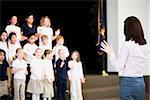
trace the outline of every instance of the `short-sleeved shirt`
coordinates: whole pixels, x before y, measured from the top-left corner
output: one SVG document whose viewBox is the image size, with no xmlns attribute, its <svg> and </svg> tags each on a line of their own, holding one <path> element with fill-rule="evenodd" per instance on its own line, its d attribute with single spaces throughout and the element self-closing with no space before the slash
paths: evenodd
<svg viewBox="0 0 150 100">
<path fill-rule="evenodd" d="M 18 68 L 27 68 L 27 65 L 26 61 L 17 59 L 13 61 L 12 66 L 12 67 L 17 69 Z M 26 70 L 21 70 L 14 73 L 14 78 L 17 79 L 25 79 L 26 77 Z"/>
<path fill-rule="evenodd" d="M 52 49 L 52 43 L 53 29 L 50 27 L 38 26 L 37 29 L 37 33 L 43 35 L 47 35 L 48 36 L 48 40 L 49 42 L 48 43 Z M 43 44 L 42 43 L 41 37 L 39 40 L 39 45 Z"/>
<path fill-rule="evenodd" d="M 0 81 L 3 81 L 8 79 L 7 74 L 7 69 L 9 66 L 8 62 L 6 60 L 1 64 L 0 65 Z"/>
<path fill-rule="evenodd" d="M 26 44 L 25 44 L 23 48 L 25 53 L 27 54 L 27 59 L 29 64 L 30 63 L 34 55 L 32 55 L 36 52 L 34 51 L 39 47 L 35 44 L 32 44 L 28 43 Z"/>
<path fill-rule="evenodd" d="M 32 34 L 33 34 L 37 32 L 36 26 L 34 25 L 31 27 L 30 28 L 27 24 L 23 24 L 22 27 L 22 31 L 24 36 L 29 37 L 31 33 Z"/>
<path fill-rule="evenodd" d="M 8 43 L 8 49 L 9 47 L 8 54 L 9 60 L 13 60 L 13 59 L 16 55 L 16 50 L 19 48 L 21 48 L 21 45 L 17 43 L 15 44 Z"/>
</svg>

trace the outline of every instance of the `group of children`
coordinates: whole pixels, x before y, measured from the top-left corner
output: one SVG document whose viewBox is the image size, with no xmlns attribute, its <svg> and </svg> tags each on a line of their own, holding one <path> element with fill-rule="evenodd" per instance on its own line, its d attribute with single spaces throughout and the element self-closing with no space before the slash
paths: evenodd
<svg viewBox="0 0 150 100">
<path fill-rule="evenodd" d="M 13 93 L 14 97 L 14 100 L 25 100 L 25 92 L 32 93 L 32 100 L 40 100 L 40 96 L 42 93 L 43 100 L 51 100 L 52 97 L 54 97 L 55 91 L 54 93 L 55 85 L 52 83 L 56 82 L 56 94 L 57 100 L 66 100 L 67 80 L 70 79 L 70 88 L 71 100 L 83 100 L 82 91 L 82 87 L 81 83 L 85 83 L 85 80 L 82 67 L 82 63 L 80 60 L 80 55 L 78 51 L 73 51 L 71 54 L 71 59 L 68 58 L 70 54 L 68 48 L 64 44 L 64 37 L 60 35 L 60 29 L 56 30 L 53 36 L 53 29 L 49 26 L 51 26 L 50 18 L 47 16 L 43 16 L 40 21 L 40 26 L 37 27 L 33 25 L 34 19 L 34 14 L 28 14 L 25 18 L 27 24 L 23 24 L 21 28 L 17 25 L 17 16 L 13 16 L 9 19 L 10 24 L 6 26 L 5 31 L 0 32 L 0 88 L 0 96 L 7 95 L 11 95 L 12 91 L 12 86 L 14 91 Z M 56 44 L 53 48 L 52 43 L 53 40 L 56 40 Z M 13 78 L 13 82 L 11 82 L 12 80 Z"/>
</svg>

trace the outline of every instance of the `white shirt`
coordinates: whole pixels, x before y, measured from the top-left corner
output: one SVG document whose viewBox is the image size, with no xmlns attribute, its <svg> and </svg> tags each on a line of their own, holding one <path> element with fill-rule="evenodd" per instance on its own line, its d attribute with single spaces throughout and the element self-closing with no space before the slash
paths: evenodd
<svg viewBox="0 0 150 100">
<path fill-rule="evenodd" d="M 84 78 L 82 66 L 82 64 L 80 60 L 79 62 L 75 61 L 72 60 L 68 62 L 68 65 L 70 69 L 69 74 L 69 79 L 73 79 L 71 80 L 76 79 L 80 79 Z"/>
<path fill-rule="evenodd" d="M 46 59 L 45 57 L 44 62 L 44 67 L 43 65 L 44 69 L 44 73 L 46 77 L 47 78 L 45 79 L 54 80 L 54 72 L 52 62 L 50 59 Z"/>
<path fill-rule="evenodd" d="M 14 73 L 14 78 L 17 79 L 26 79 L 26 69 L 27 71 L 26 67 L 27 69 L 27 65 L 26 61 L 22 60 L 19 60 L 17 57 L 17 59 L 13 61 L 12 66 L 12 67 L 16 69 L 19 68 L 25 68 L 25 70 L 20 70 Z"/>
<path fill-rule="evenodd" d="M 8 52 L 9 60 L 13 61 L 12 60 L 14 59 L 12 58 L 16 56 L 16 50 L 19 48 L 21 48 L 20 44 L 17 43 L 15 44 L 8 43 L 8 48 L 9 48 Z"/>
<path fill-rule="evenodd" d="M 150 53 L 150 49 L 148 45 L 147 44 L 145 45 L 140 45 L 136 43 L 133 41 L 126 41 L 123 45 L 118 57 L 117 59 L 114 53 L 112 53 L 109 55 L 109 59 L 112 65 L 115 69 L 118 73 L 119 71 L 119 76 L 132 77 L 142 77 L 144 73 L 144 68 L 145 62 L 147 58 L 149 53 Z"/>
<path fill-rule="evenodd" d="M 26 43 L 23 48 L 24 51 L 27 55 L 27 59 L 28 63 L 30 63 L 32 58 L 33 58 L 34 55 L 32 55 L 36 52 L 34 51 L 39 47 L 35 44 L 33 44 L 33 45 L 29 43 Z"/>
<path fill-rule="evenodd" d="M 53 33 L 53 29 L 51 27 L 39 26 L 37 28 L 37 33 L 43 35 L 47 35 L 48 37 L 49 44 L 52 49 L 52 41 Z M 42 44 L 41 37 L 39 40 L 39 44 L 41 45 Z"/>
<path fill-rule="evenodd" d="M 3 49 L 6 53 L 6 58 L 8 62 L 8 49 L 7 42 L 4 42 L 0 41 L 0 49 Z"/>
<path fill-rule="evenodd" d="M 39 59 L 35 57 L 33 57 L 31 61 L 31 65 L 30 63 L 31 69 L 31 74 L 30 78 L 36 80 L 42 80 L 44 77 L 44 64 L 42 59 Z"/>
<path fill-rule="evenodd" d="M 66 53 L 66 57 L 70 56 L 69 55 L 69 51 L 67 47 L 63 45 L 58 45 L 56 44 L 53 48 L 53 50 L 52 50 L 55 56 L 55 60 L 56 62 L 59 58 L 58 50 L 59 51 L 61 49 L 63 49 Z"/>
<path fill-rule="evenodd" d="M 43 52 L 48 49 L 48 50 L 52 50 L 52 48 L 48 45 L 40 45 L 39 48 L 42 49 Z"/>
<path fill-rule="evenodd" d="M 8 34 L 8 37 L 11 32 L 12 32 L 16 33 L 18 42 L 20 39 L 21 41 L 21 28 L 15 25 L 7 25 L 5 29 Z"/>
</svg>

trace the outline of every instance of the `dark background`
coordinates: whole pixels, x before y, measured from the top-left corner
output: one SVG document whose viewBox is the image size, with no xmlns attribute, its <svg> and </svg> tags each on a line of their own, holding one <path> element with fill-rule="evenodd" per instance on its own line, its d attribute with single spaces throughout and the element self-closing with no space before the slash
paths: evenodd
<svg viewBox="0 0 150 100">
<path fill-rule="evenodd" d="M 98 33 L 97 26 L 97 1 L 95 0 L 93 1 L 2 1 L 1 4 L 1 26 L 4 27 L 6 26 L 8 21 L 9 17 L 13 15 L 17 15 L 19 20 L 19 25 L 21 26 L 24 22 L 24 17 L 27 13 L 32 12 L 34 12 L 36 16 L 35 19 L 35 23 L 33 23 L 37 26 L 39 26 L 39 22 L 41 17 L 46 15 L 50 17 L 53 29 L 56 30 L 57 28 L 61 28 L 61 34 L 64 36 L 65 40 L 65 45 L 68 47 L 69 51 L 76 50 L 78 50 L 80 53 L 82 61 L 84 64 L 86 71 L 86 73 L 99 74 L 99 73 L 102 68 L 102 63 L 101 63 L 103 59 L 99 58 L 98 57 L 96 49 L 96 34 Z"/>
</svg>

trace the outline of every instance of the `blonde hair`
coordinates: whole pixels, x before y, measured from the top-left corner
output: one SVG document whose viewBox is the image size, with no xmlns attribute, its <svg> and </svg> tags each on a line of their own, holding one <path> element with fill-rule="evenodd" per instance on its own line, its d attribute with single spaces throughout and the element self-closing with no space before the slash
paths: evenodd
<svg viewBox="0 0 150 100">
<path fill-rule="evenodd" d="M 56 42 L 57 41 L 61 39 L 65 40 L 64 39 L 64 37 L 60 35 L 56 38 Z"/>
<path fill-rule="evenodd" d="M 52 26 L 51 25 L 50 18 L 47 16 L 43 16 L 40 21 L 40 25 L 43 26 L 44 24 L 44 19 L 48 18 L 47 19 L 49 20 L 49 24 L 48 27 Z"/>
<path fill-rule="evenodd" d="M 46 35 L 42 35 L 41 39 L 43 42 L 44 39 L 48 39 L 48 36 Z"/>
</svg>

